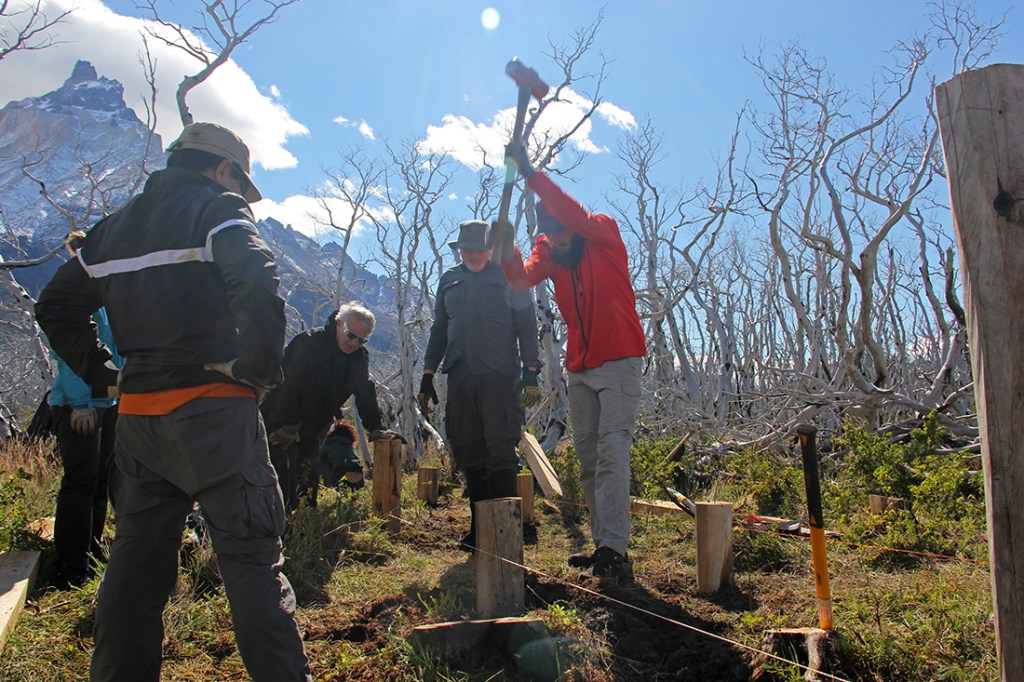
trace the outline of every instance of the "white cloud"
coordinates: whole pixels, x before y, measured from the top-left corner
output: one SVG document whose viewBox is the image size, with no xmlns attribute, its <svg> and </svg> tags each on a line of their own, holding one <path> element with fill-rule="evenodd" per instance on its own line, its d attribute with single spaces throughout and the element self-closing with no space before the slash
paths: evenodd
<svg viewBox="0 0 1024 682">
<path fill-rule="evenodd" d="M 343 116 L 337 116 L 331 121 L 343 127 L 355 127 L 363 137 L 371 141 L 377 140 L 373 129 L 365 120 L 355 121 L 351 120 Z"/>
<path fill-rule="evenodd" d="M 597 106 L 597 113 L 605 119 L 609 124 L 624 130 L 629 130 L 637 126 L 636 121 L 632 113 L 621 108 L 609 102 L 604 102 Z"/>
<path fill-rule="evenodd" d="M 59 44 L 39 51 L 16 51 L 5 58 L 0 69 L 0 92 L 7 101 L 42 95 L 60 86 L 70 75 L 76 60 L 86 58 L 95 66 L 99 75 L 118 81 L 125 86 L 125 102 L 144 118 L 142 102 L 149 94 L 139 59 L 144 49 L 141 34 L 145 25 L 156 26 L 139 19 L 117 15 L 98 0 L 41 0 L 42 10 L 52 16 L 69 9 L 75 10 L 54 30 Z M 308 134 L 308 129 L 292 117 L 285 107 L 261 93 L 251 77 L 230 60 L 218 69 L 211 78 L 191 91 L 187 102 L 196 121 L 217 121 L 238 133 L 249 144 L 254 164 L 266 170 L 294 167 L 298 160 L 284 147 L 289 137 Z M 157 130 L 166 146 L 176 138 L 181 129 L 174 93 L 183 76 L 197 72 L 199 62 L 149 37 L 149 47 L 157 66 Z M 280 93 L 272 86 L 270 91 L 275 99 Z M 253 179 L 259 184 L 259 171 Z"/>
<path fill-rule="evenodd" d="M 500 111 L 487 123 L 476 123 L 466 117 L 448 114 L 443 117 L 441 125 L 428 126 L 425 138 L 419 142 L 423 152 L 446 153 L 476 172 L 486 163 L 493 166 L 501 165 L 515 116 L 514 106 Z M 540 139 L 560 137 L 574 128 L 583 114 L 594 105 L 591 101 L 568 89 L 563 92 L 560 101 L 549 103 L 533 131 L 534 137 Z M 596 112 L 600 120 L 622 129 L 630 129 L 636 125 L 633 114 L 613 104 L 605 102 L 598 106 Z M 608 150 L 592 141 L 593 121 L 589 118 L 571 135 L 570 142 L 579 152 L 600 153 Z"/>
<path fill-rule="evenodd" d="M 252 204 L 253 215 L 258 219 L 272 218 L 316 240 L 321 241 L 336 237 L 336 231 L 329 227 L 332 216 L 335 225 L 347 225 L 352 213 L 350 205 L 341 199 L 330 198 L 326 199 L 330 214 L 316 197 L 304 195 L 292 195 L 279 202 L 268 199 Z M 362 226 L 357 224 L 354 237 L 359 235 Z"/>
<path fill-rule="evenodd" d="M 374 132 L 372 128 L 369 124 L 362 120 L 358 126 L 359 132 L 366 138 L 374 142 L 375 138 Z"/>
</svg>

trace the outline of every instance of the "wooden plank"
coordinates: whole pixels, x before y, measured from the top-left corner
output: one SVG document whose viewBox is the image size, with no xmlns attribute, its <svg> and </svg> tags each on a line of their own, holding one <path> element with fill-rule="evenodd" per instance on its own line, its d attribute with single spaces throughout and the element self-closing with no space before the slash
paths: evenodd
<svg viewBox="0 0 1024 682">
<path fill-rule="evenodd" d="M 551 464 L 536 438 L 531 433 L 524 431 L 523 436 L 519 444 L 521 450 L 526 458 L 530 468 L 545 495 L 559 497 L 563 495 L 563 490 Z"/>
<path fill-rule="evenodd" d="M 685 511 L 674 503 L 657 500 L 653 500 L 641 498 L 631 498 L 631 510 L 636 513 L 647 513 L 658 516 L 668 516 L 670 517 L 689 516 Z"/>
<path fill-rule="evenodd" d="M 55 517 L 45 517 L 28 523 L 27 530 L 36 534 L 44 541 L 53 541 L 54 535 L 54 527 Z"/>
<path fill-rule="evenodd" d="M 546 626 L 541 619 L 533 617 L 508 617 L 504 618 L 465 620 L 438 623 L 416 626 L 412 629 L 411 638 L 418 646 L 431 651 L 451 655 L 461 654 L 478 646 L 491 634 L 494 628 L 508 628 L 522 626 L 539 629 L 546 632 Z"/>
<path fill-rule="evenodd" d="M 1024 403 L 1021 399 L 1020 377 L 1024 370 L 1024 242 L 1021 237 L 1024 226 L 1024 65 L 996 64 L 961 74 L 935 88 L 935 100 L 950 189 L 953 224 L 959 250 L 975 396 L 986 488 L 989 546 L 998 658 L 1003 681 L 1024 680 L 1024 565 L 1024 522 L 1018 505 L 1024 490 Z"/>
<path fill-rule="evenodd" d="M 7 638 L 13 630 L 23 608 L 25 601 L 38 573 L 40 551 L 2 551 L 0 555 L 0 653 L 4 649 Z"/>
</svg>

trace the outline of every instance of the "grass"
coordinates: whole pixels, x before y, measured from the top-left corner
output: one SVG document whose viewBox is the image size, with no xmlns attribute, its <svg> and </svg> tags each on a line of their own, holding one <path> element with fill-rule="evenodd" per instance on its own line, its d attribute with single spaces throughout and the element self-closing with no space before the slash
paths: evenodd
<svg viewBox="0 0 1024 682">
<path fill-rule="evenodd" d="M 551 456 L 568 494 L 555 504 L 536 497 L 537 542 L 524 547 L 525 564 L 537 570 L 526 577 L 527 615 L 541 619 L 553 637 L 549 654 L 516 654 L 489 641 L 460 654 L 443 657 L 417 647 L 410 635 L 415 626 L 473 617 L 475 599 L 473 562 L 456 544 L 468 525 L 468 503 L 457 486 L 447 486 L 436 509 L 415 501 L 415 474 L 410 470 L 403 479 L 402 531 L 393 537 L 371 513 L 370 488 L 354 494 L 322 489 L 318 508 L 297 510 L 286 543 L 286 570 L 299 598 L 298 618 L 316 680 L 459 681 L 550 679 L 589 681 L 673 679 L 749 680 L 751 657 L 767 630 L 818 626 L 809 545 L 801 537 L 734 529 L 734 580 L 714 595 L 697 592 L 695 529 L 690 517 L 634 516 L 630 551 L 638 581 L 634 589 L 605 585 L 565 564 L 565 556 L 588 545 L 587 520 L 573 476 L 575 461 L 569 448 Z M 848 680 L 989 680 L 998 677 L 983 524 L 978 526 L 973 481 L 957 474 L 954 487 L 929 476 L 951 477 L 947 463 L 901 450 L 916 463 L 911 476 L 891 477 L 890 451 L 866 439 L 860 446 L 871 451 L 855 466 L 825 469 L 826 524 L 843 539 L 828 544 L 835 627 L 831 673 Z M 249 679 L 234 646 L 229 609 L 207 547 L 199 546 L 182 565 L 178 586 L 165 614 L 164 680 Z M 45 570 L 0 658 L 0 680 L 41 682 L 87 678 L 97 579 L 80 590 L 59 592 L 47 587 Z M 714 476 L 675 477 L 694 500 L 733 501 L 737 510 L 799 518 L 803 510 L 794 463 L 774 454 L 739 453 L 716 460 Z M 47 445 L 7 445 L 0 453 L 0 486 L 4 518 L 32 519 L 50 515 L 59 469 Z M 866 489 L 859 497 L 843 477 L 849 470 L 865 482 L 873 476 L 900 486 L 911 497 L 913 513 L 868 514 Z M 674 476 L 663 464 L 672 444 L 641 443 L 634 452 L 634 470 L 659 479 Z M 765 667 L 763 680 L 803 679 L 797 667 L 775 662 Z M 951 550 L 952 560 L 864 546 L 894 543 L 916 551 Z M 681 465 L 699 474 L 696 458 Z M 31 542 L 28 537 L 9 532 L 12 541 Z M 643 492 L 658 491 L 648 480 Z"/>
</svg>

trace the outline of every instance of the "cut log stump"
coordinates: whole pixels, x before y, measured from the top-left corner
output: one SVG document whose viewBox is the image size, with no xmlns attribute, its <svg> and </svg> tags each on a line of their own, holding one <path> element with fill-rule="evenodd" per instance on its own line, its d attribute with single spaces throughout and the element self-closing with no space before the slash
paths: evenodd
<svg viewBox="0 0 1024 682">
<path fill-rule="evenodd" d="M 779 678 L 770 672 L 769 662 L 784 667 L 784 662 L 773 657 L 779 657 L 803 666 L 805 682 L 823 682 L 828 679 L 818 673 L 833 674 L 834 667 L 829 662 L 833 659 L 838 636 L 835 630 L 825 630 L 817 628 L 793 628 L 767 631 L 759 648 L 762 653 L 755 655 L 752 664 L 751 682 L 760 682 Z"/>
<path fill-rule="evenodd" d="M 552 682 L 560 677 L 556 644 L 543 621 L 537 618 L 511 617 L 507 618 L 455 621 L 414 627 L 410 637 L 414 646 L 447 659 L 454 659 L 485 646 L 496 647 L 513 660 L 519 673 L 533 680 Z"/>
</svg>

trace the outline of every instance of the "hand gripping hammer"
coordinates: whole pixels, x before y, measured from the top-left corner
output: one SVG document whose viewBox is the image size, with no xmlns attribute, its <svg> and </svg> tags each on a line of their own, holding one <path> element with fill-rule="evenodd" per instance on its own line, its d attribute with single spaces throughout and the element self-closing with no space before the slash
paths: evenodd
<svg viewBox="0 0 1024 682">
<path fill-rule="evenodd" d="M 549 87 L 540 78 L 535 70 L 526 66 L 514 56 L 506 65 L 505 72 L 516 84 L 518 88 L 517 110 L 511 138 L 511 144 L 519 142 L 523 131 L 526 112 L 531 96 L 540 101 L 548 93 Z M 498 214 L 498 230 L 494 231 L 491 242 L 492 257 L 496 262 L 500 261 L 504 239 L 513 239 L 511 231 L 507 234 L 500 228 L 508 222 L 512 193 L 518 169 L 515 161 L 506 154 L 505 161 L 505 176 Z"/>
</svg>

